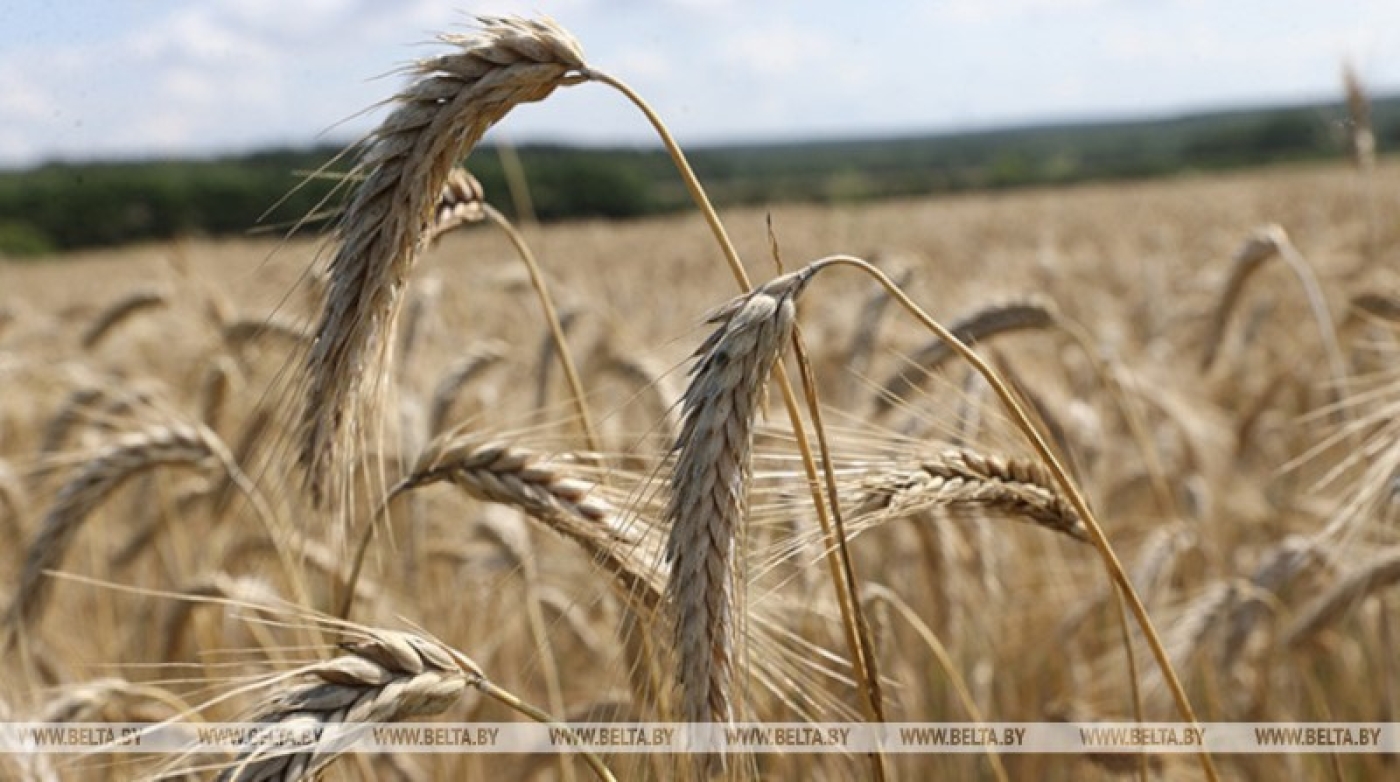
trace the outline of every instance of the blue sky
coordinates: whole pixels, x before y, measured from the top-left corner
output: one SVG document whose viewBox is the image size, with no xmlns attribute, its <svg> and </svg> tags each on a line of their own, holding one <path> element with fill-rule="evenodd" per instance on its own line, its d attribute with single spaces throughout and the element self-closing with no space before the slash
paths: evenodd
<svg viewBox="0 0 1400 782">
<path fill-rule="evenodd" d="M 12 0 L 0 4 L 0 167 L 47 160 L 202 154 L 355 137 L 371 128 L 382 112 L 364 112 L 402 84 L 394 69 L 433 50 L 434 33 L 461 29 L 474 13 L 549 14 L 575 34 L 592 64 L 626 79 L 653 102 L 683 143 L 900 134 L 1092 117 L 1153 116 L 1199 108 L 1313 99 L 1339 94 L 1341 64 L 1350 60 L 1373 92 L 1400 90 L 1400 0 L 1238 0 L 941 0 L 858 4 L 743 0 L 575 0 L 520 2 L 508 0 Z M 650 143 L 649 129 L 614 93 L 586 84 L 511 114 L 497 132 L 512 140 L 557 140 L 590 143 Z"/>
</svg>

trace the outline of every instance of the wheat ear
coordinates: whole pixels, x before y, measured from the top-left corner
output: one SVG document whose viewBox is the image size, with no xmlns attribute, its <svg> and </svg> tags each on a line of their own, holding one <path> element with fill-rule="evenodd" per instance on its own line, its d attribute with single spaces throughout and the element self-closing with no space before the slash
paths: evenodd
<svg viewBox="0 0 1400 782">
<path fill-rule="evenodd" d="M 442 713 L 461 699 L 471 687 L 485 678 L 473 662 L 435 642 L 416 635 L 381 630 L 368 633 L 360 640 L 343 646 L 347 654 L 303 668 L 299 673 L 310 680 L 277 693 L 259 709 L 254 722 L 285 725 L 353 725 L 359 723 L 396 721 L 418 716 Z M 273 748 L 246 751 L 216 778 L 222 782 L 282 780 L 286 782 L 309 778 L 336 758 L 332 749 L 293 753 Z"/>
<path fill-rule="evenodd" d="M 1310 264 L 1291 241 L 1284 229 L 1275 223 L 1257 228 L 1236 251 L 1228 279 L 1212 317 L 1201 364 L 1202 371 L 1209 370 L 1218 356 L 1218 350 L 1232 311 L 1240 298 L 1248 279 L 1270 258 L 1279 257 L 1287 264 L 1299 283 L 1318 329 L 1337 393 L 1343 397 L 1347 388 L 1347 375 L 1332 316 Z"/>
<path fill-rule="evenodd" d="M 1359 77 L 1352 65 L 1348 64 L 1343 69 L 1343 79 L 1348 111 L 1349 126 L 1348 149 L 1353 163 L 1358 170 L 1369 173 L 1375 169 L 1377 152 L 1375 135 L 1373 129 L 1371 104 Z"/>
<path fill-rule="evenodd" d="M 1041 296 L 1032 296 L 1022 299 L 993 303 L 979 308 L 954 321 L 948 329 L 965 343 L 971 345 L 999 334 L 1049 328 L 1055 324 L 1057 316 L 1053 303 Z M 908 360 L 909 367 L 902 368 L 883 383 L 875 400 L 875 411 L 878 415 L 888 410 L 899 400 L 904 399 L 943 363 L 957 355 L 953 348 L 941 338 L 935 338 L 916 351 Z"/>
<path fill-rule="evenodd" d="M 730 677 L 734 645 L 732 621 L 736 540 L 745 509 L 750 468 L 754 421 L 770 374 L 792 333 L 796 313 L 795 300 L 811 278 L 806 271 L 782 276 L 727 304 L 708 320 L 718 326 L 699 348 L 689 384 L 682 398 L 682 424 L 665 516 L 671 525 L 665 556 L 672 565 L 666 593 L 673 605 L 683 719 L 689 723 L 732 720 Z"/>
<path fill-rule="evenodd" d="M 683 151 L 658 114 L 638 93 L 625 83 L 603 72 L 586 67 L 581 75 L 585 78 L 617 90 L 643 114 L 656 132 L 686 186 L 687 191 L 704 218 L 736 282 L 742 291 L 750 291 L 753 286 L 736 248 Z M 867 664 L 864 651 L 869 643 L 859 643 L 862 629 L 856 617 L 860 604 L 853 594 L 855 586 L 842 581 L 841 545 L 828 546 L 828 565 L 831 570 L 848 646 L 857 676 L 866 695 L 863 705 L 867 716 L 873 721 L 882 720 L 882 706 L 875 696 L 879 688 L 877 678 Z M 818 521 L 826 537 L 834 542 L 832 519 L 822 498 L 817 465 L 802 424 L 799 401 L 782 364 L 777 363 L 774 374 L 792 429 L 807 479 Z M 873 753 L 870 757 L 874 778 L 883 782 L 888 776 L 881 754 Z"/>
<path fill-rule="evenodd" d="M 40 530 L 27 550 L 16 592 L 7 619 L 13 628 L 22 629 L 38 619 L 47 603 L 51 584 L 44 572 L 59 565 L 86 518 L 116 489 L 132 477 L 162 466 L 204 466 L 224 453 L 223 447 L 204 426 L 158 425 L 119 438 L 86 462 L 80 471 L 61 488 L 41 524 Z"/>
<path fill-rule="evenodd" d="M 429 435 L 438 435 L 446 430 L 453 405 L 462 389 L 478 376 L 506 357 L 506 347 L 500 343 L 492 341 L 477 344 L 468 350 L 464 356 L 452 364 L 436 385 L 429 405 L 428 430 Z"/>
<path fill-rule="evenodd" d="M 113 303 L 98 316 L 82 335 L 81 344 L 84 349 L 91 349 L 97 346 L 111 330 L 124 321 L 142 311 L 166 305 L 168 300 L 167 294 L 160 291 L 144 290 L 134 292 Z"/>
<path fill-rule="evenodd" d="M 350 445 L 366 430 L 358 416 L 375 412 L 374 398 L 388 371 L 391 332 L 405 283 L 436 218 L 441 194 L 456 163 L 468 153 L 486 131 L 518 104 L 542 100 L 584 65 L 578 43 L 552 22 L 482 17 L 480 30 L 472 35 L 441 38 L 455 50 L 417 63 L 414 82 L 394 98 L 397 107 L 372 136 L 356 170 L 364 176 L 337 226 L 339 249 L 330 264 L 330 287 L 305 369 L 308 383 L 302 419 L 304 431 L 300 455 L 313 501 L 320 502 L 326 494 L 328 475 L 340 483 L 351 467 Z"/>
<path fill-rule="evenodd" d="M 340 645 L 344 654 L 330 660 L 308 665 L 290 675 L 309 679 L 276 693 L 262 706 L 252 721 L 293 726 L 348 726 L 346 739 L 355 737 L 354 726 L 368 723 L 389 722 L 442 713 L 462 700 L 473 689 L 530 718 L 562 728 L 547 714 L 490 681 L 474 660 L 438 641 L 421 635 L 337 623 L 353 639 Z M 340 748 L 334 740 L 311 751 L 285 751 L 270 746 L 244 753 L 218 776 L 219 782 L 289 782 L 310 778 L 336 759 Z M 593 752 L 582 751 L 581 756 L 601 780 L 614 780 L 613 775 Z M 273 681 L 286 681 L 290 676 L 279 676 Z"/>
<path fill-rule="evenodd" d="M 1119 589 L 1146 637 L 1179 712 L 1185 721 L 1196 723 L 1195 714 L 1146 609 L 1083 495 L 1007 385 L 984 359 L 964 344 L 957 336 L 930 317 L 881 271 L 863 260 L 852 256 L 833 255 L 814 262 L 805 268 L 811 272 L 824 267 L 842 265 L 860 269 L 877 280 L 899 304 L 922 324 L 952 346 L 959 355 L 984 377 L 1057 483 L 1083 522 L 1093 544 L 1100 554 L 1105 568 Z M 1213 782 L 1219 778 L 1209 754 L 1201 751 L 1198 755 L 1205 776 Z"/>
<path fill-rule="evenodd" d="M 456 167 L 450 171 L 439 197 L 433 221 L 428 231 L 427 242 L 431 244 L 438 242 L 443 236 L 459 227 L 484 221 L 486 217 L 484 189 L 478 180 L 464 168 Z"/>
<path fill-rule="evenodd" d="M 967 449 L 947 451 L 922 462 L 914 469 L 895 470 L 879 477 L 868 486 L 863 499 L 853 512 L 853 528 L 874 521 L 909 516 L 930 508 L 966 509 L 973 508 L 1023 518 L 1035 524 L 1084 542 L 1089 540 L 1083 522 L 1071 504 L 1059 492 L 1052 476 L 1040 462 L 978 453 Z"/>
<path fill-rule="evenodd" d="M 624 593 L 650 609 L 661 601 L 652 573 L 640 566 L 639 557 L 629 550 L 633 542 L 620 516 L 608 501 L 594 494 L 594 483 L 569 477 L 548 458 L 521 448 L 472 436 L 445 435 L 430 442 L 407 477 L 389 491 L 383 504 L 384 508 L 401 493 L 435 483 L 448 481 L 476 499 L 517 508 L 581 547 L 620 584 Z M 352 588 L 358 579 L 379 514 L 368 522 L 356 554 L 348 582 Z M 340 616 L 348 616 L 353 593 L 348 588 L 340 607 Z"/>
<path fill-rule="evenodd" d="M 1283 646 L 1299 646 L 1345 614 L 1347 610 L 1367 596 L 1400 581 L 1400 545 L 1383 550 L 1369 561 L 1350 570 L 1327 590 L 1302 609 L 1283 635 Z"/>
</svg>

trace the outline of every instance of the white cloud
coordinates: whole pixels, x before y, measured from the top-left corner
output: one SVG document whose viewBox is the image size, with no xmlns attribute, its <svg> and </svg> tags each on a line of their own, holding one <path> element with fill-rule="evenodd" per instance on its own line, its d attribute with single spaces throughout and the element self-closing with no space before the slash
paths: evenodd
<svg viewBox="0 0 1400 782">
<path fill-rule="evenodd" d="M 649 46 L 639 46 L 609 57 L 609 68 L 619 74 L 626 74 L 630 80 L 658 82 L 669 79 L 677 75 L 675 60 L 657 47 Z"/>
<path fill-rule="evenodd" d="M 839 50 L 834 39 L 828 35 L 794 25 L 771 28 L 745 28 L 735 33 L 721 44 L 723 60 L 732 66 L 760 77 L 787 77 L 821 64 L 823 60 L 829 62 L 839 58 Z"/>
</svg>

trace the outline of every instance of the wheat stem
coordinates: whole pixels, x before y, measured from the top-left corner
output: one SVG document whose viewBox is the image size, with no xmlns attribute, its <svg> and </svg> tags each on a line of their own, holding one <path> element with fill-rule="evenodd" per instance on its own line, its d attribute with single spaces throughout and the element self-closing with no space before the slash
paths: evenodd
<svg viewBox="0 0 1400 782">
<path fill-rule="evenodd" d="M 641 111 L 656 131 L 683 180 L 688 192 L 703 216 L 723 254 L 734 278 L 742 290 L 747 291 L 753 287 L 743 264 L 718 215 L 683 152 L 662 120 L 642 97 L 623 82 L 605 73 L 589 68 L 582 68 L 579 74 L 585 78 L 616 89 Z M 801 420 L 797 398 L 783 366 L 779 363 L 774 370 L 774 377 L 780 388 L 811 489 L 819 522 L 829 539 L 832 535 L 829 519 L 820 496 L 819 479 L 814 459 Z M 852 599 L 848 586 L 840 577 L 841 569 L 834 547 L 828 547 L 828 561 L 856 674 L 866 685 L 864 691 L 868 692 L 875 686 L 868 684 L 869 674 L 862 648 L 856 640 L 859 633 L 853 615 Z M 875 762 L 873 772 L 877 780 L 884 780 L 887 776 L 882 762 Z M 874 720 L 878 706 L 867 699 L 864 703 L 868 717 Z"/>
<path fill-rule="evenodd" d="M 600 450 L 600 442 L 585 399 L 585 392 L 555 306 L 542 273 L 533 253 L 520 233 L 503 214 L 489 204 L 483 204 L 487 218 L 506 234 L 525 265 L 533 288 L 536 293 L 558 354 L 584 434 L 588 450 L 595 452 Z"/>
</svg>

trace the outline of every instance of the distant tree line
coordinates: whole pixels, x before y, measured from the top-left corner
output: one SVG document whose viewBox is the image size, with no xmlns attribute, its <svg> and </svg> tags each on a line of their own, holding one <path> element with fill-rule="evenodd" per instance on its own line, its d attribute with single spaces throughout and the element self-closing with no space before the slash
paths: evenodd
<svg viewBox="0 0 1400 782">
<path fill-rule="evenodd" d="M 1064 125 L 898 139 L 715 147 L 692 150 L 692 163 L 716 200 L 727 205 L 790 201 L 849 202 L 888 197 L 1159 175 L 1191 169 L 1215 169 L 1344 156 L 1348 131 L 1343 106 L 1331 104 L 1262 110 L 1224 112 L 1153 121 Z M 0 254 L 16 256 L 187 235 L 238 235 L 254 230 L 283 232 L 308 215 L 310 227 L 323 224 L 347 188 L 333 192 L 349 163 L 316 175 L 341 149 L 323 147 L 306 150 L 279 150 L 219 159 L 99 163 L 50 163 L 26 171 L 0 172 Z M 519 149 L 534 212 L 542 220 L 637 217 L 686 207 L 688 197 L 664 154 L 657 149 L 602 149 L 536 145 Z M 514 210 L 499 155 L 485 146 L 466 163 L 486 188 L 489 200 L 510 215 Z M 1400 146 L 1400 97 L 1372 104 L 1380 151 Z"/>
</svg>

